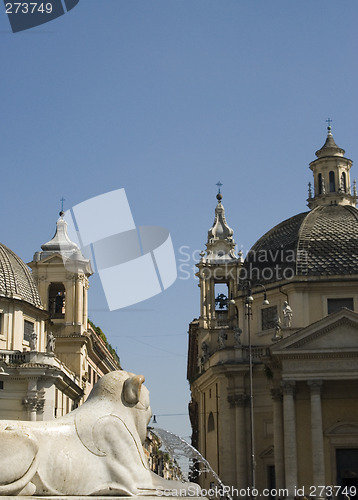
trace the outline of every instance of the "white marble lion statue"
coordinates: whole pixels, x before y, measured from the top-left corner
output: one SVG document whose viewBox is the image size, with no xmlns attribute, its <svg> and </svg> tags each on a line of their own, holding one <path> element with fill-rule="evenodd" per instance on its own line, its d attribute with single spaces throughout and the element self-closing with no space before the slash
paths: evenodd
<svg viewBox="0 0 358 500">
<path fill-rule="evenodd" d="M 143 384 L 145 377 L 122 371 L 116 371 L 103 376 L 94 387 L 88 399 L 81 407 L 62 417 L 51 421 L 32 422 L 28 421 L 0 421 L 0 495 L 46 495 L 53 496 L 66 495 L 129 496 L 140 495 L 171 494 L 177 496 L 190 489 L 191 495 L 195 494 L 200 495 L 200 489 L 196 484 L 165 480 L 150 471 L 142 448 L 151 414 L 149 399 L 149 392 Z"/>
</svg>

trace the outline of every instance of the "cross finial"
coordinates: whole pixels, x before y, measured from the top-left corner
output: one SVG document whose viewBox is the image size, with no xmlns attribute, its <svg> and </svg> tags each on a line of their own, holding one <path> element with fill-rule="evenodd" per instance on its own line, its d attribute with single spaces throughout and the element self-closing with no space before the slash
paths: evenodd
<svg viewBox="0 0 358 500">
<path fill-rule="evenodd" d="M 61 218 L 62 217 L 64 216 L 64 212 L 63 210 L 65 198 L 62 197 L 60 200 L 61 202 L 61 210 L 59 214 Z"/>
<path fill-rule="evenodd" d="M 218 194 L 222 193 L 221 192 L 220 189 L 223 184 L 219 181 L 216 183 L 216 186 L 218 186 Z"/>
<path fill-rule="evenodd" d="M 328 118 L 329 119 L 326 119 L 327 124 L 328 122 L 328 128 L 330 131 L 332 121 L 334 121 L 332 119 Z"/>
</svg>

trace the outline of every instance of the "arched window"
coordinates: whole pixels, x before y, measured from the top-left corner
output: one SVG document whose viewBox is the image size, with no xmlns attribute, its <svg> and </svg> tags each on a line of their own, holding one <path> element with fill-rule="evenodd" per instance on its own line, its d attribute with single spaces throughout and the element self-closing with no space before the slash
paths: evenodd
<svg viewBox="0 0 358 500">
<path fill-rule="evenodd" d="M 320 172 L 318 175 L 318 194 L 321 195 L 322 193 L 322 175 Z"/>
<path fill-rule="evenodd" d="M 330 171 L 329 174 L 329 188 L 330 192 L 335 192 L 335 176 L 333 171 Z"/>
<path fill-rule="evenodd" d="M 208 428 L 207 426 L 208 432 L 214 431 L 215 427 L 214 417 L 212 412 L 211 411 L 208 417 Z"/>
<path fill-rule="evenodd" d="M 65 288 L 63 283 L 51 283 L 49 287 L 49 292 L 48 309 L 50 313 L 52 318 L 59 319 L 64 318 L 65 312 Z"/>
<path fill-rule="evenodd" d="M 346 193 L 347 191 L 346 176 L 345 172 L 343 172 L 341 178 L 341 190 Z"/>
</svg>

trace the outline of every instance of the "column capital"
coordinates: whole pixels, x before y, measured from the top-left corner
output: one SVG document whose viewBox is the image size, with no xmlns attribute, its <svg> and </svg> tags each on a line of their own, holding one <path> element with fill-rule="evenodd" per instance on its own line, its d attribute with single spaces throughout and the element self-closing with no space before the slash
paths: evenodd
<svg viewBox="0 0 358 500">
<path fill-rule="evenodd" d="M 37 411 L 37 404 L 38 402 L 36 397 L 31 398 L 29 397 L 23 399 L 23 404 L 28 411 Z"/>
<path fill-rule="evenodd" d="M 237 393 L 235 394 L 229 395 L 228 398 L 227 398 L 230 405 L 230 407 L 244 407 L 247 402 L 248 400 L 249 402 L 249 398 L 246 394 L 242 393 Z"/>
<path fill-rule="evenodd" d="M 296 382 L 293 380 L 284 380 L 281 382 L 282 392 L 283 390 L 283 395 L 290 395 L 294 396 L 294 395 L 296 391 Z"/>
<path fill-rule="evenodd" d="M 44 408 L 45 400 L 45 395 L 44 390 L 30 390 L 22 401 L 22 402 L 26 409 L 30 412 L 43 412 Z"/>
<path fill-rule="evenodd" d="M 322 385 L 323 384 L 322 380 L 308 380 L 307 383 L 310 388 L 311 394 L 319 394 L 321 393 Z"/>
<path fill-rule="evenodd" d="M 278 387 L 276 388 L 271 389 L 271 395 L 273 400 L 276 401 L 282 401 L 283 396 L 282 395 L 282 389 Z"/>
<path fill-rule="evenodd" d="M 45 400 L 36 396 L 32 396 L 34 397 L 27 397 L 22 400 L 23 404 L 28 411 L 33 412 L 43 412 L 44 408 Z"/>
</svg>

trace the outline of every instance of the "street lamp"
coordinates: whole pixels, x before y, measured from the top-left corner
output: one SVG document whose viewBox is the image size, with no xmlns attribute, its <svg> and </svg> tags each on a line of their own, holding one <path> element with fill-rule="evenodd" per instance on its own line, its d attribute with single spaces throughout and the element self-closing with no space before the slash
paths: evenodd
<svg viewBox="0 0 358 500">
<path fill-rule="evenodd" d="M 257 286 L 259 286 L 263 288 L 264 290 L 264 296 L 263 305 L 269 305 L 269 302 L 267 298 L 267 292 L 265 286 L 261 284 L 257 284 Z"/>
<path fill-rule="evenodd" d="M 251 495 L 252 497 L 252 492 L 255 488 L 256 480 L 256 471 L 255 448 L 254 418 L 253 395 L 253 358 L 251 338 L 251 328 L 252 308 L 253 298 L 251 288 L 251 283 L 247 282 L 245 287 L 247 291 L 245 299 L 245 315 L 247 318 L 247 324 L 249 351 L 249 383 L 250 415 L 250 443 L 251 465 Z M 264 288 L 264 298 L 263 305 L 269 305 L 266 289 L 263 285 L 259 284 L 257 285 Z"/>
</svg>

